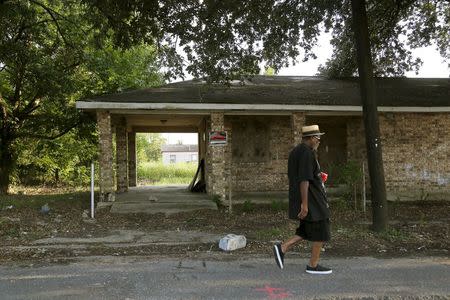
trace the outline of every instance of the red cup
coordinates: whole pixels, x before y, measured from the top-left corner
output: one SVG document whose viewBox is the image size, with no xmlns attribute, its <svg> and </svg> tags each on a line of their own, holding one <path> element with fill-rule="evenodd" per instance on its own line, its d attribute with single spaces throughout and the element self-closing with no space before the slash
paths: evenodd
<svg viewBox="0 0 450 300">
<path fill-rule="evenodd" d="M 320 173 L 321 178 L 324 183 L 327 181 L 328 175 L 327 173 L 321 172 Z"/>
</svg>

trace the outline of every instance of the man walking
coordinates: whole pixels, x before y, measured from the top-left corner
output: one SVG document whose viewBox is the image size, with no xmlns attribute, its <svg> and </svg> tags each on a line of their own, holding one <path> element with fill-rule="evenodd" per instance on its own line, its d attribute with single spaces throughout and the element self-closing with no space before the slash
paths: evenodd
<svg viewBox="0 0 450 300">
<path fill-rule="evenodd" d="M 319 145 L 321 136 L 325 133 L 320 132 L 318 125 L 302 126 L 302 142 L 293 149 L 289 154 L 288 167 L 289 189 L 289 218 L 301 221 L 296 231 L 295 235 L 283 243 L 278 243 L 274 245 L 274 254 L 277 265 L 282 269 L 284 268 L 284 255 L 293 245 L 303 240 L 312 241 L 312 248 L 310 261 L 306 268 L 306 272 L 312 274 L 328 274 L 333 273 L 331 269 L 318 264 L 322 247 L 325 242 L 330 240 L 330 224 L 329 220 L 330 214 L 329 207 L 321 175 L 320 165 L 317 160 L 316 152 Z"/>
</svg>

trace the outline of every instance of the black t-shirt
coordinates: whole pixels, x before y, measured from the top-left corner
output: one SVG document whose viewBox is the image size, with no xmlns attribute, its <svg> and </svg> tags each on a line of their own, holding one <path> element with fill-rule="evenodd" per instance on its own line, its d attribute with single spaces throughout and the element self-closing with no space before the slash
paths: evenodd
<svg viewBox="0 0 450 300">
<path fill-rule="evenodd" d="M 317 221 L 326 219 L 330 217 L 330 212 L 325 190 L 322 181 L 320 174 L 320 167 L 315 156 L 313 149 L 303 143 L 301 143 L 294 148 L 289 154 L 288 165 L 289 191 L 289 218 L 298 220 L 298 214 L 300 211 L 301 204 L 300 183 L 303 181 L 309 181 L 308 200 L 308 214 L 305 219 L 308 221 Z"/>
</svg>

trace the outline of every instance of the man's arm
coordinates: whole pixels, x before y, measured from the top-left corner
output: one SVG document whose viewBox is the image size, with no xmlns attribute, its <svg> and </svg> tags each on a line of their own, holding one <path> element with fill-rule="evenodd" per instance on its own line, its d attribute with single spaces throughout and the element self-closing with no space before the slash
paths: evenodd
<svg viewBox="0 0 450 300">
<path fill-rule="evenodd" d="M 309 181 L 302 181 L 300 184 L 301 205 L 301 209 L 298 215 L 299 219 L 303 219 L 307 216 L 308 212 L 308 197 Z"/>
</svg>

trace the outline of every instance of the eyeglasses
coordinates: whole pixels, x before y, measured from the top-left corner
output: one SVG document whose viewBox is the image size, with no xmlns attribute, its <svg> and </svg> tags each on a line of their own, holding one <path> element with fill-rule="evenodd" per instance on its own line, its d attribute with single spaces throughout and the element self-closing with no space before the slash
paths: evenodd
<svg viewBox="0 0 450 300">
<path fill-rule="evenodd" d="M 320 137 L 318 136 L 312 136 L 315 138 L 320 142 Z"/>
</svg>

